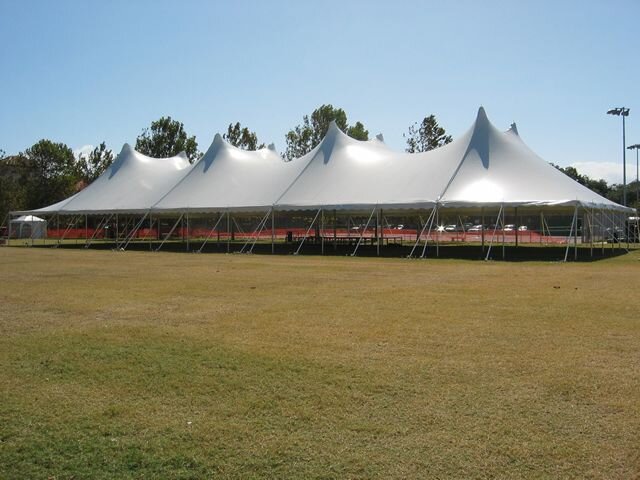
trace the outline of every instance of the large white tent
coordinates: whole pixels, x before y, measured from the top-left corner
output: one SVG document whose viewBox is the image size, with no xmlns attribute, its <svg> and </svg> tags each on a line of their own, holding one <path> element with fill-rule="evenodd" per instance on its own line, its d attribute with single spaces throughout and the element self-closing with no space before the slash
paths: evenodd
<svg viewBox="0 0 640 480">
<path fill-rule="evenodd" d="M 522 140 L 514 126 L 505 133 L 492 126 L 482 106 L 471 129 L 449 144 L 429 152 L 413 154 L 391 150 L 379 137 L 368 141 L 353 140 L 332 124 L 320 144 L 306 155 L 290 162 L 283 161 L 272 146 L 256 151 L 245 151 L 232 146 L 217 135 L 206 153 L 192 168 L 184 155 L 165 159 L 155 159 L 142 155 L 126 144 L 115 161 L 99 178 L 84 190 L 64 201 L 29 213 L 58 214 L 158 213 L 211 212 L 224 210 L 230 212 L 278 210 L 391 208 L 396 210 L 426 208 L 528 207 L 563 208 L 578 206 L 627 213 L 633 210 L 610 201 L 574 181 L 535 154 Z"/>
</svg>

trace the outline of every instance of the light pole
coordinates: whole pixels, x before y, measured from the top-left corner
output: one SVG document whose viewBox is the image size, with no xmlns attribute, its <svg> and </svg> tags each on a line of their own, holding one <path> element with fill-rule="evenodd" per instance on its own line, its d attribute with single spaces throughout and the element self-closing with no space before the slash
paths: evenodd
<svg viewBox="0 0 640 480">
<path fill-rule="evenodd" d="M 636 149 L 636 168 L 637 172 L 636 179 L 636 208 L 640 208 L 640 170 L 638 158 L 638 151 L 640 148 L 640 144 L 635 144 L 626 148 L 630 150 Z"/>
<path fill-rule="evenodd" d="M 622 116 L 623 124 L 623 205 L 627 206 L 627 200 L 626 192 L 627 194 L 626 179 L 626 156 L 625 133 L 625 119 L 629 114 L 630 109 L 625 107 L 617 107 L 619 108 L 614 108 L 607 111 L 607 114 L 619 116 Z"/>
</svg>

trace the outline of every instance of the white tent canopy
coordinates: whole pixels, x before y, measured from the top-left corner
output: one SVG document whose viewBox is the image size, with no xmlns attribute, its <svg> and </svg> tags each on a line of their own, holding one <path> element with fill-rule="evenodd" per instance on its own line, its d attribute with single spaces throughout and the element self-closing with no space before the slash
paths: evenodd
<svg viewBox="0 0 640 480">
<path fill-rule="evenodd" d="M 618 209 L 622 207 L 599 195 L 575 181 L 535 154 L 521 139 L 514 124 L 508 132 L 501 132 L 490 123 L 482 106 L 471 130 L 459 140 L 465 144 L 465 154 L 450 160 L 457 163 L 455 172 L 442 194 L 441 203 L 446 206 L 459 206 L 464 207 L 486 205 L 529 206 L 558 206 L 575 205 L 611 209 Z"/>
<path fill-rule="evenodd" d="M 48 207 L 35 211 L 35 213 L 86 214 L 123 212 L 127 213 L 138 213 L 147 212 L 151 206 L 156 202 L 173 186 L 180 180 L 191 165 L 184 153 L 169 158 L 159 159 L 146 156 L 136 151 L 130 145 L 125 144 L 120 153 L 113 162 L 100 177 L 83 190 L 68 199 Z"/>
<path fill-rule="evenodd" d="M 153 206 L 152 211 L 193 211 L 198 212 L 217 211 L 225 209 L 258 211 L 271 208 L 278 197 L 293 181 L 300 172 L 304 164 L 300 159 L 286 163 L 275 150 L 274 145 L 255 151 L 248 151 L 232 146 L 217 134 L 207 152 L 176 185 Z"/>
<path fill-rule="evenodd" d="M 115 161 L 100 177 L 84 190 L 66 200 L 39 210 L 33 213 L 89 214 L 121 212 L 126 213 L 165 212 L 260 211 L 275 208 L 280 210 L 325 209 L 370 209 L 375 208 L 410 209 L 439 207 L 474 208 L 485 206 L 562 207 L 574 206 L 630 212 L 634 211 L 610 201 L 574 181 L 532 152 L 520 138 L 515 126 L 503 133 L 491 125 L 482 106 L 471 129 L 450 144 L 428 152 L 413 154 L 393 151 L 378 138 L 367 141 L 354 140 L 343 133 L 333 123 L 320 144 L 307 155 L 285 163 L 272 147 L 248 152 L 232 146 L 217 135 L 207 153 L 190 169 L 185 155 L 159 160 L 144 156 L 125 145 Z"/>
<path fill-rule="evenodd" d="M 10 220 L 10 224 L 11 232 L 13 232 L 11 236 L 15 236 L 17 238 L 28 238 L 35 239 L 46 238 L 47 234 L 47 221 L 39 217 L 32 215 L 23 215 Z"/>
</svg>

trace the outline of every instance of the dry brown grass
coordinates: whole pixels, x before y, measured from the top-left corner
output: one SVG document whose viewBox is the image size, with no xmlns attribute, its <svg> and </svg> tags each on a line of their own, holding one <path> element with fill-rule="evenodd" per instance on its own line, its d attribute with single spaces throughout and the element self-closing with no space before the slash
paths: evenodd
<svg viewBox="0 0 640 480">
<path fill-rule="evenodd" d="M 292 478 L 637 478 L 640 471 L 640 323 L 637 304 L 640 252 L 591 264 L 474 262 L 465 261 L 180 254 L 5 248 L 0 249 L 2 284 L 0 295 L 0 476 L 4 478 Z"/>
</svg>

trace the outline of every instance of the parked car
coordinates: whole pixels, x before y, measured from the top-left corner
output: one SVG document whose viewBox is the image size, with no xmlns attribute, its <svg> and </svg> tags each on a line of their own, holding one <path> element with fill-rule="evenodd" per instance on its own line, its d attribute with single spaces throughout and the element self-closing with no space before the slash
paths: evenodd
<svg viewBox="0 0 640 480">
<path fill-rule="evenodd" d="M 481 225 L 477 224 L 479 225 L 474 225 L 470 227 L 467 231 L 470 232 L 481 232 L 483 229 L 483 225 Z"/>
<path fill-rule="evenodd" d="M 458 230 L 457 225 L 453 224 L 449 225 L 444 226 L 444 231 L 449 232 L 455 232 Z"/>
<path fill-rule="evenodd" d="M 518 231 L 528 231 L 528 227 L 526 225 L 522 225 L 518 227 Z"/>
<path fill-rule="evenodd" d="M 511 224 L 508 224 L 504 226 L 503 230 L 508 232 L 515 231 L 515 225 Z"/>
</svg>

